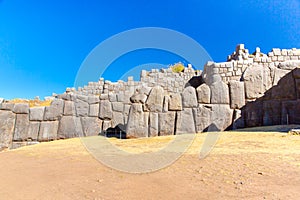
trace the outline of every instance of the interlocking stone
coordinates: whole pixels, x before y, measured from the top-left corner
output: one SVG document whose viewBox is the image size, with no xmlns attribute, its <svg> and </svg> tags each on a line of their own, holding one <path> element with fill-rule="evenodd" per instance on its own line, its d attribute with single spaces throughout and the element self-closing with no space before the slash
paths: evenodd
<svg viewBox="0 0 300 200">
<path fill-rule="evenodd" d="M 82 137 L 84 136 L 83 133 L 80 117 L 72 116 L 63 116 L 60 121 L 59 125 L 58 134 L 58 138 L 63 139 L 67 138 Z"/>
<path fill-rule="evenodd" d="M 146 102 L 146 107 L 147 107 L 149 111 L 154 112 L 162 112 L 163 106 L 164 93 L 164 89 L 163 88 L 159 86 L 154 86 L 156 87 L 153 87 Z"/>
<path fill-rule="evenodd" d="M 2 149 L 9 148 L 12 142 L 13 137 L 13 133 L 14 129 L 16 115 L 10 111 L 8 111 L 0 110 L 0 150 Z"/>
<path fill-rule="evenodd" d="M 13 111 L 14 113 L 19 114 L 28 114 L 29 112 L 29 104 L 27 103 L 16 103 L 14 106 Z"/>
<path fill-rule="evenodd" d="M 176 130 L 176 135 L 183 134 L 185 134 L 196 133 L 195 124 L 195 122 L 192 108 L 185 108 L 181 111 L 177 111 L 177 115 Z"/>
<path fill-rule="evenodd" d="M 100 134 L 102 130 L 102 125 L 103 121 L 98 118 L 94 117 L 82 117 L 81 119 L 84 136 L 95 136 Z"/>
<path fill-rule="evenodd" d="M 196 92 L 195 88 L 191 86 L 189 86 L 185 88 L 182 93 L 182 103 L 184 108 L 190 108 L 197 107 L 198 103 L 197 99 Z"/>
<path fill-rule="evenodd" d="M 44 118 L 45 107 L 32 107 L 31 109 L 30 107 L 29 117 L 30 121 L 42 121 Z"/>
<path fill-rule="evenodd" d="M 29 115 L 27 114 L 17 114 L 16 117 L 15 129 L 13 139 L 15 141 L 23 141 L 27 140 L 27 136 L 29 127 Z"/>
</svg>

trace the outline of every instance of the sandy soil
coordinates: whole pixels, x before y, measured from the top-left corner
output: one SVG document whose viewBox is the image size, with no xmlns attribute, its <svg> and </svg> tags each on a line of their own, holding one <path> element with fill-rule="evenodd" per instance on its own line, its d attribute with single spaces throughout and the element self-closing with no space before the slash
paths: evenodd
<svg viewBox="0 0 300 200">
<path fill-rule="evenodd" d="M 199 152 L 207 134 L 198 134 L 189 150 L 179 159 L 171 165 L 155 172 L 143 174 L 132 174 L 118 171 L 103 165 L 87 152 L 80 139 L 73 139 L 50 142 L 8 151 L 0 153 L 0 199 L 105 199 L 243 199 L 300 199 L 300 136 L 276 132 L 222 132 L 217 143 L 210 154 L 205 159 L 199 159 Z M 165 146 L 174 137 L 157 137 L 159 138 L 122 140 L 110 139 L 109 141 L 122 149 L 133 152 L 154 151 Z"/>
</svg>

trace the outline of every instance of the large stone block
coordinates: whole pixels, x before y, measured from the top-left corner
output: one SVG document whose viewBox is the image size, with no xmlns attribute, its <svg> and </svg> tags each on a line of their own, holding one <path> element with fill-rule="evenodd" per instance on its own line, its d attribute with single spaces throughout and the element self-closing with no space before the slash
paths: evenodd
<svg viewBox="0 0 300 200">
<path fill-rule="evenodd" d="M 101 101 L 100 100 L 99 96 L 88 96 L 88 103 L 91 104 L 97 104 Z"/>
<path fill-rule="evenodd" d="M 182 99 L 180 93 L 174 93 L 170 95 L 169 103 L 168 107 L 169 105 L 169 111 L 181 111 L 182 109 Z"/>
<path fill-rule="evenodd" d="M 209 86 L 207 84 L 203 84 L 201 85 L 196 89 L 197 91 L 198 103 L 208 104 L 210 103 L 211 93 Z"/>
<path fill-rule="evenodd" d="M 82 124 L 83 132 L 85 136 L 95 136 L 100 134 L 102 130 L 102 120 L 98 119 L 100 118 L 92 117 L 82 117 L 81 120 Z"/>
<path fill-rule="evenodd" d="M 265 126 L 276 125 L 280 125 L 281 123 L 281 109 L 282 111 L 281 105 L 281 101 L 279 100 L 271 100 L 269 101 L 264 101 L 263 104 L 263 125 Z"/>
<path fill-rule="evenodd" d="M 138 137 L 148 137 L 148 120 L 149 114 L 144 114 L 142 104 L 139 104 L 135 103 L 131 105 L 129 113 L 127 125 L 126 130 L 127 136 Z"/>
<path fill-rule="evenodd" d="M 233 109 L 238 109 L 242 108 L 245 104 L 245 97 L 244 82 L 235 81 L 231 81 L 229 82 L 230 100 L 230 107 Z"/>
<path fill-rule="evenodd" d="M 13 133 L 14 129 L 16 115 L 10 111 L 8 111 L 0 110 L 0 150 L 5 148 L 9 148 L 12 142 L 13 137 Z"/>
<path fill-rule="evenodd" d="M 212 106 L 210 105 L 202 105 L 200 104 L 198 108 L 193 108 L 194 119 L 195 119 L 196 132 L 202 132 L 207 131 L 207 130 L 210 125 L 212 121 L 211 116 L 212 118 Z"/>
<path fill-rule="evenodd" d="M 32 121 L 31 121 L 29 125 L 28 136 L 27 134 L 27 139 L 33 141 L 37 141 L 40 127 L 40 122 Z"/>
<path fill-rule="evenodd" d="M 257 101 L 253 102 L 248 102 L 245 107 L 242 108 L 242 115 L 245 120 L 245 126 L 248 127 L 262 126 L 263 122 L 263 102 L 261 101 Z"/>
<path fill-rule="evenodd" d="M 149 111 L 154 112 L 162 112 L 163 104 L 164 94 L 164 90 L 163 88 L 159 86 L 154 86 L 156 87 L 153 87 L 146 102 L 146 106 Z"/>
<path fill-rule="evenodd" d="M 169 96 L 164 96 L 163 108 L 163 112 L 168 112 L 168 110 L 170 98 Z"/>
<path fill-rule="evenodd" d="M 58 138 L 63 139 L 67 138 L 82 137 L 84 136 L 83 133 L 82 125 L 81 124 L 80 117 L 70 116 L 63 116 L 60 121 L 59 125 L 58 134 Z"/>
<path fill-rule="evenodd" d="M 5 110 L 12 111 L 13 109 L 15 104 L 11 103 L 1 103 L 0 106 L 0 110 Z"/>
<path fill-rule="evenodd" d="M 99 104 L 91 104 L 89 108 L 89 116 L 92 117 L 98 117 L 99 115 Z"/>
<path fill-rule="evenodd" d="M 253 65 L 255 66 L 248 67 L 245 71 L 243 75 L 243 79 L 245 84 L 245 88 L 246 98 L 249 99 L 255 99 L 263 96 L 266 91 L 272 87 L 272 84 L 271 73 L 270 69 L 261 65 Z"/>
<path fill-rule="evenodd" d="M 13 111 L 14 113 L 19 114 L 28 114 L 29 112 L 29 104 L 27 103 L 16 103 L 14 106 Z"/>
<path fill-rule="evenodd" d="M 76 115 L 76 116 L 87 117 L 89 113 L 89 104 L 86 102 L 79 99 L 77 99 L 75 103 Z"/>
<path fill-rule="evenodd" d="M 73 101 L 65 101 L 64 106 L 64 113 L 62 113 L 66 116 L 72 116 L 76 115 L 75 104 Z"/>
<path fill-rule="evenodd" d="M 123 112 L 124 106 L 125 105 L 121 102 L 112 102 L 112 110 L 115 111 L 119 112 Z"/>
<path fill-rule="evenodd" d="M 296 100 L 297 98 L 297 92 L 294 78 L 293 77 L 292 73 L 288 73 L 288 74 L 281 78 L 277 84 L 278 85 L 273 86 L 268 92 L 271 92 L 271 99 L 276 100 Z"/>
<path fill-rule="evenodd" d="M 147 99 L 147 96 L 144 94 L 137 94 L 139 93 L 135 94 L 134 95 L 130 97 L 130 101 L 133 103 L 145 103 Z"/>
<path fill-rule="evenodd" d="M 174 135 L 175 131 L 175 120 L 176 112 L 174 111 L 170 111 L 166 113 L 160 113 L 158 114 L 159 120 L 159 136 L 170 135 Z"/>
<path fill-rule="evenodd" d="M 211 127 L 211 131 L 219 130 L 221 131 L 226 130 L 226 129 L 231 127 L 233 118 L 233 111 L 234 110 L 230 109 L 229 105 L 212 105 L 212 113 L 211 117 L 212 121 L 210 127 L 208 127 L 208 130 L 209 132 Z"/>
<path fill-rule="evenodd" d="M 182 93 L 182 100 L 183 108 L 190 108 L 197 107 L 198 103 L 197 99 L 196 92 L 195 88 L 191 86 L 189 86 L 185 88 L 184 89 Z"/>
<path fill-rule="evenodd" d="M 101 100 L 100 102 L 99 117 L 100 119 L 104 120 L 108 120 L 112 119 L 112 107 L 111 102 L 110 102 L 107 100 Z"/>
<path fill-rule="evenodd" d="M 124 125 L 124 118 L 123 113 L 117 112 L 114 111 L 113 113 L 112 122 L 112 126 L 115 127 L 119 125 Z"/>
<path fill-rule="evenodd" d="M 48 120 L 52 121 L 57 120 L 62 116 L 64 107 L 64 101 L 60 99 L 54 99 L 49 107 L 45 107 L 44 121 L 45 120 L 49 121 Z"/>
<path fill-rule="evenodd" d="M 195 124 L 193 113 L 193 112 L 192 108 L 185 108 L 181 111 L 177 111 L 177 115 L 176 130 L 176 135 L 183 134 L 185 134 L 196 133 Z"/>
<path fill-rule="evenodd" d="M 29 115 L 27 114 L 17 114 L 16 117 L 16 121 L 14 134 L 13 139 L 15 141 L 23 141 L 27 140 L 27 136 L 29 127 Z"/>
<path fill-rule="evenodd" d="M 152 137 L 158 136 L 159 127 L 158 118 L 159 120 L 158 116 L 158 113 L 156 113 L 150 112 L 149 115 L 149 136 Z"/>
<path fill-rule="evenodd" d="M 300 112 L 299 114 L 300 106 L 300 100 L 295 100 L 293 101 L 283 101 L 282 104 L 282 116 L 281 114 L 282 121 L 281 119 L 281 124 L 300 124 Z"/>
<path fill-rule="evenodd" d="M 211 104 L 229 104 L 229 90 L 228 85 L 223 82 L 224 81 L 218 81 L 220 82 L 215 82 L 210 85 L 211 93 Z"/>
<path fill-rule="evenodd" d="M 44 141 L 48 141 L 55 140 L 57 139 L 57 135 L 59 123 L 58 121 L 43 121 L 42 123 L 41 121 L 40 127 L 38 140 L 41 142 Z"/>
<path fill-rule="evenodd" d="M 32 107 L 31 109 L 30 107 L 29 117 L 30 121 L 42 121 L 44 118 L 45 107 Z"/>
<path fill-rule="evenodd" d="M 102 126 L 102 130 L 105 131 L 113 126 L 112 125 L 112 124 L 110 120 L 103 120 Z"/>
</svg>

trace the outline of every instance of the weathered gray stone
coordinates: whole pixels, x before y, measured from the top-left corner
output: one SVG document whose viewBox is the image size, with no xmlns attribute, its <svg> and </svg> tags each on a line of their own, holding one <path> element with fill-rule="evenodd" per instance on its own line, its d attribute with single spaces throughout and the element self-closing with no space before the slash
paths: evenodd
<svg viewBox="0 0 300 200">
<path fill-rule="evenodd" d="M 60 99 L 54 99 L 51 103 L 52 104 L 48 107 L 45 107 L 44 121 L 45 120 L 51 120 L 49 121 L 57 120 L 62 116 L 64 107 L 64 101 Z"/>
<path fill-rule="evenodd" d="M 100 100 L 108 100 L 109 98 L 108 94 L 101 94 L 100 96 Z"/>
<path fill-rule="evenodd" d="M 214 124 L 217 129 L 218 130 L 222 131 L 227 129 L 228 128 L 232 125 L 233 114 L 233 110 L 230 109 L 229 105 L 213 105 L 212 108 L 212 114 L 211 118 L 212 120 L 212 124 Z M 208 131 L 210 131 L 209 129 L 208 127 Z M 214 131 L 216 130 L 211 130 Z"/>
<path fill-rule="evenodd" d="M 146 102 L 146 106 L 149 111 L 154 112 L 162 112 L 163 104 L 164 94 L 164 90 L 163 88 L 159 86 L 154 86 L 156 87 L 153 87 Z"/>
<path fill-rule="evenodd" d="M 151 87 L 145 86 L 143 86 L 139 88 L 138 87 L 137 92 L 140 94 L 144 94 L 148 96 L 149 95 L 151 91 Z"/>
<path fill-rule="evenodd" d="M 263 108 L 263 102 L 261 101 L 255 101 L 253 102 L 248 102 L 244 108 L 243 106 L 242 112 L 242 116 L 245 120 L 245 126 L 247 127 L 251 127 L 262 126 L 263 118 L 263 111 L 262 106 Z"/>
<path fill-rule="evenodd" d="M 190 86 L 189 86 L 185 88 L 184 89 L 182 93 L 182 100 L 183 108 L 190 108 L 197 107 L 198 103 L 197 100 L 196 91 L 194 87 Z"/>
<path fill-rule="evenodd" d="M 166 113 L 160 113 L 158 114 L 159 120 L 159 136 L 170 135 L 174 135 L 175 131 L 174 129 L 175 127 L 175 118 L 176 112 L 174 111 L 170 111 Z"/>
<path fill-rule="evenodd" d="M 31 109 L 30 107 L 29 117 L 30 121 L 42 121 L 44 118 L 45 107 L 32 107 Z"/>
<path fill-rule="evenodd" d="M 101 100 L 100 102 L 99 117 L 99 118 L 104 120 L 108 120 L 112 119 L 112 107 L 111 102 L 110 102 L 107 100 Z"/>
<path fill-rule="evenodd" d="M 229 90 L 228 85 L 221 81 L 218 82 L 215 82 L 210 85 L 211 93 L 211 103 L 214 104 L 229 104 Z"/>
<path fill-rule="evenodd" d="M 209 86 L 207 84 L 203 84 L 201 85 L 197 88 L 197 92 L 198 102 L 199 103 L 209 104 L 210 103 L 211 93 Z"/>
<path fill-rule="evenodd" d="M 124 118 L 123 113 L 117 112 L 114 111 L 113 113 L 112 122 L 112 126 L 115 127 L 118 125 L 124 125 Z"/>
<path fill-rule="evenodd" d="M 77 95 L 77 99 L 88 103 L 89 97 L 85 95 Z"/>
<path fill-rule="evenodd" d="M 64 113 L 62 113 L 66 116 L 72 116 L 76 115 L 75 105 L 73 101 L 65 101 L 64 106 Z"/>
<path fill-rule="evenodd" d="M 163 110 L 163 112 L 168 112 L 168 110 L 170 98 L 169 96 L 164 96 Z"/>
<path fill-rule="evenodd" d="M 235 81 L 231 81 L 229 82 L 230 100 L 230 107 L 233 109 L 238 109 L 242 108 L 245 104 L 245 97 L 244 82 Z"/>
<path fill-rule="evenodd" d="M 102 130 L 102 120 L 98 119 L 100 118 L 92 117 L 82 117 L 81 120 L 82 124 L 83 132 L 85 136 L 95 136 L 100 134 Z"/>
<path fill-rule="evenodd" d="M 5 148 L 9 148 L 11 144 L 13 138 L 13 134 L 15 122 L 15 118 L 16 118 L 15 114 L 10 111 L 8 111 L 0 110 L 0 150 Z"/>
<path fill-rule="evenodd" d="M 265 91 L 266 91 L 271 88 L 272 84 L 271 76 L 271 72 L 270 69 L 261 65 L 255 65 L 251 67 L 248 67 L 245 71 L 243 75 L 243 79 L 245 84 L 245 88 L 246 98 L 249 99 L 255 99 L 260 97 L 264 95 Z"/>
<path fill-rule="evenodd" d="M 115 93 L 111 93 L 110 95 L 109 93 L 109 101 L 112 102 L 117 102 L 117 95 Z"/>
<path fill-rule="evenodd" d="M 99 104 L 91 104 L 89 107 L 89 116 L 92 117 L 98 117 L 99 115 Z"/>
<path fill-rule="evenodd" d="M 268 101 L 264 101 L 263 104 L 263 125 L 265 126 L 276 125 L 280 125 L 281 123 L 281 112 L 282 110 L 281 105 L 281 101 L 279 100 L 270 100 Z"/>
<path fill-rule="evenodd" d="M 38 139 L 38 141 L 42 142 L 43 141 L 48 141 L 55 140 L 57 139 L 57 135 L 59 123 L 58 121 L 43 121 L 42 123 L 41 121 L 40 127 Z"/>
<path fill-rule="evenodd" d="M 57 133 L 58 138 L 63 139 L 67 138 L 82 137 L 84 136 L 80 119 L 80 117 L 70 116 L 63 116 L 60 121 L 59 125 L 58 134 Z"/>
<path fill-rule="evenodd" d="M 159 127 L 158 120 L 158 113 L 156 113 L 150 112 L 149 115 L 149 136 L 152 137 L 158 136 Z"/>
<path fill-rule="evenodd" d="M 0 110 L 5 110 L 12 111 L 14 107 L 14 104 L 12 103 L 4 103 L 0 104 Z"/>
<path fill-rule="evenodd" d="M 147 96 L 144 94 L 137 94 L 139 93 L 135 94 L 134 95 L 130 97 L 130 101 L 133 103 L 145 103 L 147 99 Z"/>
<path fill-rule="evenodd" d="M 121 102 L 112 102 L 112 110 L 118 112 L 123 112 L 124 108 L 124 104 Z M 129 110 L 128 111 L 129 113 Z"/>
<path fill-rule="evenodd" d="M 81 100 L 77 99 L 75 103 L 76 115 L 76 116 L 87 117 L 89 113 L 89 105 L 88 103 Z"/>
<path fill-rule="evenodd" d="M 169 106 L 168 110 L 171 111 L 178 111 L 182 110 L 182 99 L 180 93 L 174 93 L 170 95 L 169 103 L 168 107 Z"/>
<path fill-rule="evenodd" d="M 202 132 L 207 131 L 207 130 L 210 125 L 212 121 L 211 116 L 212 118 L 212 106 L 210 105 L 202 105 L 200 104 L 198 108 L 193 108 L 194 119 L 195 119 L 196 132 Z"/>
<path fill-rule="evenodd" d="M 288 61 L 280 62 L 278 66 L 278 68 L 285 70 L 292 70 L 300 66 L 300 60 L 294 60 L 292 61 Z"/>
<path fill-rule="evenodd" d="M 97 104 L 101 101 L 100 100 L 99 96 L 88 96 L 88 103 L 91 104 Z"/>
<path fill-rule="evenodd" d="M 16 103 L 14 106 L 13 111 L 14 113 L 19 114 L 28 114 L 29 112 L 29 104 L 27 103 Z"/>
<path fill-rule="evenodd" d="M 102 130 L 104 131 L 108 130 L 107 129 L 112 127 L 111 121 L 109 120 L 105 120 L 103 121 Z"/>
<path fill-rule="evenodd" d="M 132 137 L 148 137 L 148 119 L 143 110 L 142 104 L 140 104 L 134 103 L 130 108 L 129 116 L 128 117 L 128 121 L 126 129 L 127 136 Z"/>
<path fill-rule="evenodd" d="M 27 136 L 29 127 L 29 115 L 27 114 L 17 114 L 16 117 L 15 129 L 13 139 L 15 141 L 23 141 L 27 140 Z"/>
<path fill-rule="evenodd" d="M 193 113 L 193 112 L 192 108 L 185 108 L 181 111 L 177 111 L 177 115 L 176 130 L 176 135 L 181 134 L 185 134 L 196 133 L 195 124 Z"/>
<path fill-rule="evenodd" d="M 275 68 L 274 71 L 273 85 L 272 83 L 273 86 L 277 85 L 280 79 L 290 72 L 290 70 L 286 70 Z"/>
<path fill-rule="evenodd" d="M 28 132 L 27 139 L 33 141 L 37 141 L 39 132 L 40 124 L 40 122 L 38 122 L 32 121 L 34 122 L 30 122 Z"/>
</svg>

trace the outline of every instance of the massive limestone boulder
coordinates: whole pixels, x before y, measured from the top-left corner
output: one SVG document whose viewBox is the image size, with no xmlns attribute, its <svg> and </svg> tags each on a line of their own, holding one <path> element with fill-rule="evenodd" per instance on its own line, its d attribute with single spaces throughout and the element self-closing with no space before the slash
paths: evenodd
<svg viewBox="0 0 300 200">
<path fill-rule="evenodd" d="M 274 73 L 273 77 L 273 81 L 272 85 L 274 86 L 277 85 L 281 78 L 285 76 L 286 75 L 292 71 L 288 70 L 287 70 L 275 68 L 274 67 L 273 72 L 274 70 L 273 75 Z"/>
<path fill-rule="evenodd" d="M 112 127 L 115 127 L 119 125 L 120 127 L 120 125 L 124 125 L 124 118 L 123 113 L 119 112 L 117 112 L 113 111 L 112 123 Z"/>
<path fill-rule="evenodd" d="M 76 99 L 75 103 L 76 115 L 77 117 L 81 116 L 79 117 L 87 117 L 89 113 L 89 104 L 86 102 L 82 100 L 81 99 L 84 99 L 82 98 L 80 99 L 81 98 L 79 98 L 77 99 Z"/>
<path fill-rule="evenodd" d="M 133 103 L 130 108 L 128 119 L 127 127 L 126 128 L 126 132 L 129 137 L 148 137 L 148 121 L 149 113 L 143 111 L 143 107 L 142 104 L 137 103 Z"/>
<path fill-rule="evenodd" d="M 83 132 L 80 119 L 79 117 L 71 116 L 63 116 L 60 121 L 59 125 L 58 134 L 58 138 L 62 139 L 69 138 L 80 137 L 84 136 L 83 133 Z"/>
<path fill-rule="evenodd" d="M 28 114 L 29 112 L 29 104 L 27 103 L 16 103 L 14 106 L 13 111 L 14 113 L 19 114 Z"/>
<path fill-rule="evenodd" d="M 1 103 L 0 106 L 0 110 L 3 110 L 12 111 L 14 107 L 14 104 L 12 103 Z"/>
<path fill-rule="evenodd" d="M 272 87 L 271 70 L 267 67 L 265 67 L 261 65 L 254 65 L 252 66 L 247 68 L 244 73 L 242 77 L 244 81 L 245 85 L 245 91 L 247 100 L 248 99 L 255 99 L 263 96 L 266 91 Z"/>
<path fill-rule="evenodd" d="M 184 89 L 182 93 L 182 100 L 183 108 L 190 108 L 197 107 L 198 103 L 197 99 L 196 92 L 195 88 L 191 86 L 189 86 L 185 88 Z"/>
<path fill-rule="evenodd" d="M 174 135 L 175 131 L 175 120 L 176 112 L 174 111 L 170 111 L 166 113 L 160 113 L 158 114 L 159 124 L 159 136 L 170 135 Z"/>
<path fill-rule="evenodd" d="M 226 84 L 222 81 L 216 81 L 218 82 L 214 82 L 210 85 L 211 95 L 211 104 L 229 104 L 229 89 L 227 84 Z"/>
<path fill-rule="evenodd" d="M 64 106 L 64 115 L 67 116 L 72 116 L 76 115 L 75 104 L 73 101 L 65 101 Z"/>
<path fill-rule="evenodd" d="M 91 104 L 89 107 L 89 116 L 92 117 L 98 117 L 99 115 L 99 104 Z"/>
<path fill-rule="evenodd" d="M 9 148 L 11 144 L 13 136 L 14 127 L 15 123 L 15 118 L 16 118 L 15 114 L 10 111 L 8 111 L 0 110 L 0 150 L 5 148 Z"/>
<path fill-rule="evenodd" d="M 230 109 L 229 105 L 225 105 L 217 104 L 216 105 L 212 105 L 211 125 L 210 126 L 214 128 L 216 128 L 216 130 L 222 131 L 227 129 L 228 127 L 229 129 L 232 124 L 233 116 L 233 111 L 234 110 Z M 208 131 L 210 131 L 210 127 L 208 127 Z M 213 128 L 212 131 L 215 131 Z"/>
<path fill-rule="evenodd" d="M 30 107 L 30 112 L 29 112 L 30 114 L 29 115 L 30 121 L 42 121 L 44 119 L 44 115 L 45 107 L 32 107 L 31 109 Z"/>
<path fill-rule="evenodd" d="M 112 119 L 112 106 L 110 101 L 108 100 L 101 100 L 100 102 L 99 117 L 100 119 L 104 120 L 108 120 Z"/>
<path fill-rule="evenodd" d="M 229 82 L 230 100 L 230 107 L 233 109 L 238 109 L 242 108 L 245 104 L 245 95 L 244 86 L 244 82 L 235 81 L 231 81 Z"/>
<path fill-rule="evenodd" d="M 163 106 L 164 94 L 164 90 L 163 88 L 159 86 L 154 86 L 156 87 L 153 87 L 145 104 L 147 109 L 151 112 L 162 112 Z"/>
<path fill-rule="evenodd" d="M 99 96 L 88 96 L 88 104 L 97 104 L 101 101 L 100 100 Z"/>
<path fill-rule="evenodd" d="M 124 108 L 124 104 L 121 102 L 112 102 L 112 110 L 118 112 L 123 112 Z"/>
<path fill-rule="evenodd" d="M 17 114 L 16 117 L 15 129 L 13 139 L 15 141 L 23 141 L 27 140 L 27 136 L 29 127 L 29 115 L 27 114 Z"/>
<path fill-rule="evenodd" d="M 169 99 L 168 110 L 171 111 L 181 111 L 182 109 L 182 99 L 180 94 L 178 93 L 175 93 L 171 94 Z"/>
<path fill-rule="evenodd" d="M 59 123 L 58 121 L 42 121 L 40 127 L 38 140 L 42 142 L 43 141 L 50 141 L 55 140 L 57 139 L 57 135 Z"/>
<path fill-rule="evenodd" d="M 152 137 L 158 136 L 159 126 L 159 122 L 158 113 L 156 113 L 150 112 L 149 115 L 149 136 Z"/>
<path fill-rule="evenodd" d="M 271 93 L 271 98 L 269 99 L 278 100 L 296 100 L 297 98 L 297 89 L 295 83 L 297 82 L 295 81 L 292 73 L 289 73 L 280 79 L 280 80 L 277 85 L 274 86 L 267 92 Z M 265 97 L 264 98 L 265 100 Z"/>
<path fill-rule="evenodd" d="M 207 84 L 203 84 L 201 85 L 196 89 L 197 91 L 198 103 L 207 104 L 209 104 L 210 103 L 211 93 L 209 86 Z"/>
<path fill-rule="evenodd" d="M 64 107 L 64 101 L 60 99 L 54 99 L 49 107 L 45 107 L 45 109 L 44 120 L 48 121 L 52 121 L 57 120 L 62 116 Z"/>
<path fill-rule="evenodd" d="M 217 65 L 213 62 L 210 61 L 205 65 L 204 70 L 202 74 L 202 77 L 204 81 L 207 85 L 210 85 L 215 82 L 220 82 L 222 80 L 220 75 L 218 74 L 218 70 L 215 65 Z"/>
<path fill-rule="evenodd" d="M 179 134 L 185 134 L 196 133 L 194 117 L 192 108 L 185 108 L 181 111 L 178 111 L 177 113 L 176 130 L 176 135 Z"/>
<path fill-rule="evenodd" d="M 84 136 L 95 136 L 100 134 L 102 130 L 102 125 L 103 121 L 98 118 L 94 117 L 82 117 L 81 119 Z"/>
<path fill-rule="evenodd" d="M 40 122 L 36 121 L 31 121 L 29 125 L 28 133 L 27 138 L 29 140 L 33 141 L 37 141 L 38 139 L 38 135 L 40 127 Z"/>
<path fill-rule="evenodd" d="M 212 115 L 212 106 L 210 105 L 201 105 L 200 103 L 199 107 L 195 108 L 193 108 L 194 119 L 195 119 L 196 132 L 202 132 L 207 131 L 207 129 L 210 125 L 212 121 L 211 117 Z"/>
<path fill-rule="evenodd" d="M 135 95 L 134 93 L 134 95 L 130 97 L 130 101 L 133 103 L 145 103 L 147 99 L 147 95 L 143 94 L 136 93 Z"/>
</svg>

